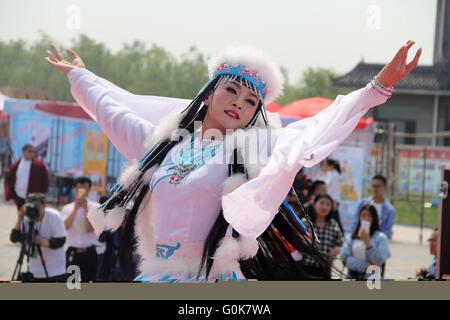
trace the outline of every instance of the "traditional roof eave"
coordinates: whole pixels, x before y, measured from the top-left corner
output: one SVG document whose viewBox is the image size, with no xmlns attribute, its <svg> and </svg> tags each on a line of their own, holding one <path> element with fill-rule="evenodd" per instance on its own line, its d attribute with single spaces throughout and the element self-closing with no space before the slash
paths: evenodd
<svg viewBox="0 0 450 320">
<path fill-rule="evenodd" d="M 395 89 L 393 94 L 402 94 L 415 95 L 442 96 L 450 96 L 450 90 L 429 90 L 409 89 Z M 354 90 L 361 88 L 361 86 L 343 86 L 335 85 L 336 88 L 340 88 L 342 89 L 351 91 Z"/>
</svg>

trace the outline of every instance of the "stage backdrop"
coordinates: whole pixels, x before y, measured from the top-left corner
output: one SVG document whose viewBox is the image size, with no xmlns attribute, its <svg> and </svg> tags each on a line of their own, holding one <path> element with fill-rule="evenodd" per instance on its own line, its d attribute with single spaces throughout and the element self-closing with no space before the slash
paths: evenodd
<svg viewBox="0 0 450 320">
<path fill-rule="evenodd" d="M 358 207 L 362 200 L 363 190 L 363 184 L 365 172 L 365 155 L 364 148 L 357 146 L 340 146 L 332 155 L 332 157 L 340 162 L 341 170 L 341 202 L 339 208 L 339 212 L 345 233 L 350 233 L 353 220 Z"/>
</svg>

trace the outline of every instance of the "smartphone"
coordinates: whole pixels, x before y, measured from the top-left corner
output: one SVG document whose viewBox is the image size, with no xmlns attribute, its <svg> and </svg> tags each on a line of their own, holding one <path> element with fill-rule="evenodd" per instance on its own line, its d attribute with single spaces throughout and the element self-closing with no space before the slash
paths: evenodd
<svg viewBox="0 0 450 320">
<path fill-rule="evenodd" d="M 78 189 L 77 194 L 77 198 L 81 198 L 86 194 L 86 190 L 84 189 Z"/>
<path fill-rule="evenodd" d="M 367 232 L 368 234 L 369 232 L 371 223 L 370 222 L 370 221 L 363 220 L 362 222 L 361 220 L 361 228 Z"/>
</svg>

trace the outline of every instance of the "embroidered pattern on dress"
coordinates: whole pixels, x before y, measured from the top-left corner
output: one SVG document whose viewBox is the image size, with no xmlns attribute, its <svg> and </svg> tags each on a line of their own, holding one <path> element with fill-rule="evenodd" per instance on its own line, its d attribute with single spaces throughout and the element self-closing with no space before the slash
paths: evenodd
<svg viewBox="0 0 450 320">
<path fill-rule="evenodd" d="M 205 160 L 213 158 L 216 154 L 216 147 L 209 147 L 202 149 L 202 151 L 198 153 L 194 153 L 193 150 L 194 141 L 192 135 L 191 144 L 191 149 L 181 149 L 178 153 L 176 157 L 174 162 L 169 163 L 160 166 L 160 170 L 165 170 L 165 174 L 158 177 L 154 176 L 150 184 L 150 189 L 153 191 L 158 183 L 165 178 L 169 178 L 169 183 L 175 185 L 179 184 L 190 174 L 201 167 L 205 164 Z"/>
<path fill-rule="evenodd" d="M 181 248 L 181 245 L 178 241 L 177 244 L 175 246 L 171 246 L 166 244 L 156 244 L 156 256 L 163 259 L 167 259 L 173 255 L 175 251 Z"/>
</svg>

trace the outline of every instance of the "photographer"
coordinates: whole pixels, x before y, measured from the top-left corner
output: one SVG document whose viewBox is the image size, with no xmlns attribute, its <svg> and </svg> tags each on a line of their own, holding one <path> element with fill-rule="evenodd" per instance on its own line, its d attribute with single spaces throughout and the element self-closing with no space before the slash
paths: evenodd
<svg viewBox="0 0 450 320">
<path fill-rule="evenodd" d="M 45 194 L 35 193 L 27 196 L 25 204 L 21 206 L 16 224 L 12 230 L 10 236 L 10 241 L 14 243 L 22 242 L 22 245 L 32 246 L 29 258 L 29 267 L 32 277 L 23 281 L 65 281 L 66 265 L 65 261 L 64 248 L 66 234 L 63 222 L 57 210 L 45 207 Z M 31 233 L 32 236 L 31 243 L 27 243 L 27 235 Z M 42 252 L 42 260 L 39 254 L 39 247 Z M 30 225 L 32 227 L 30 232 Z"/>
<path fill-rule="evenodd" d="M 88 177 L 80 177 L 74 180 L 74 185 L 76 197 L 75 201 L 64 206 L 61 211 L 61 215 L 64 220 L 64 224 L 67 231 L 67 242 L 68 246 L 66 254 L 67 265 L 77 265 L 80 269 L 82 282 L 96 281 L 97 263 L 97 255 L 96 248 L 99 244 L 94 229 L 88 220 L 87 216 L 90 211 L 95 211 L 99 206 L 99 204 L 88 200 L 88 195 L 92 185 L 92 180 Z"/>
</svg>

